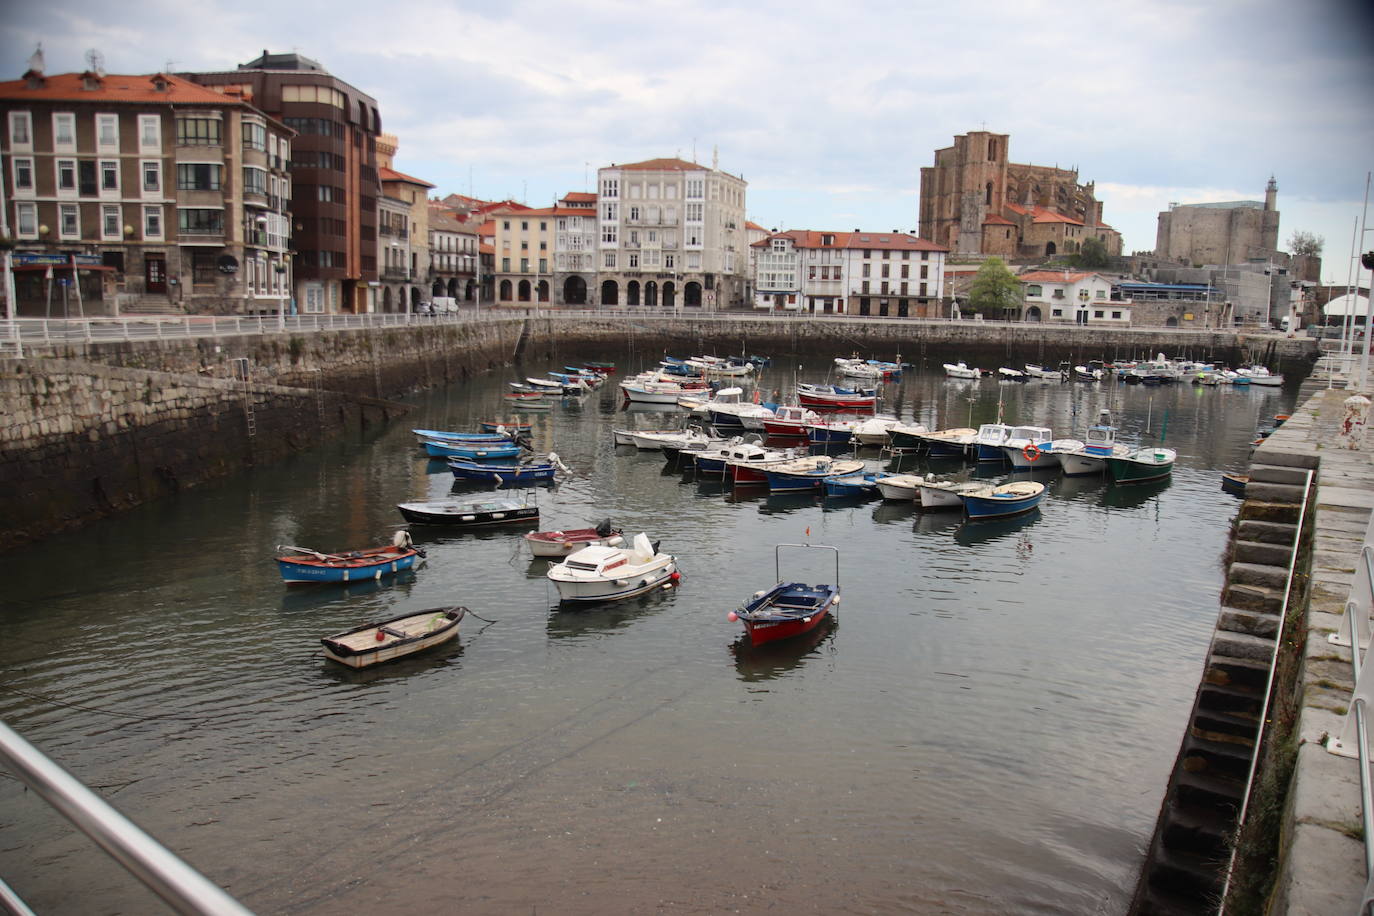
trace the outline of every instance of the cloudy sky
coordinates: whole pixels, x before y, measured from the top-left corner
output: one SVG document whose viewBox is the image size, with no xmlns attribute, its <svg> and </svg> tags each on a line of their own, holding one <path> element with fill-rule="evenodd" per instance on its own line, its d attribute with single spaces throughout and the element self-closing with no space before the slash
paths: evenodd
<svg viewBox="0 0 1374 916">
<path fill-rule="evenodd" d="M 8 6 L 0 27 L 0 72 L 17 79 L 39 41 L 50 73 L 84 69 L 87 49 L 99 49 L 109 72 L 231 69 L 266 50 L 297 50 L 379 100 L 385 129 L 401 138 L 396 167 L 451 191 L 546 205 L 564 191 L 589 189 L 599 166 L 668 155 L 710 163 L 747 178 L 749 218 L 768 228 L 912 229 L 917 226 L 919 169 L 957 134 L 982 128 L 1010 134 L 1011 161 L 1079 168 L 1081 180 L 1095 180 L 1107 221 L 1123 232 L 1127 251 L 1153 248 L 1157 213 L 1170 203 L 1261 198 L 1269 175 L 1278 178 L 1282 245 L 1295 229 L 1315 232 L 1327 241 L 1323 278 L 1346 282 L 1352 240 L 1374 155 L 1374 5 L 1367 0 L 1134 0 L 856 0 L 848 3 L 766 0 L 735 4 L 649 0 L 336 0 L 327 2 L 63 0 Z"/>
</svg>

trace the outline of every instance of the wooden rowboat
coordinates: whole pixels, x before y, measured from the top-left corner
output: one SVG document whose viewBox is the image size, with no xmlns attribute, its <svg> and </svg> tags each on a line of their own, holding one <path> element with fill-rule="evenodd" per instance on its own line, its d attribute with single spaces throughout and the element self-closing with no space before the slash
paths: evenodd
<svg viewBox="0 0 1374 916">
<path fill-rule="evenodd" d="M 319 583 L 345 583 L 376 579 L 413 567 L 419 558 L 425 557 L 424 551 L 411 545 L 408 533 L 401 531 L 394 544 L 333 554 L 306 548 L 282 545 L 276 548 L 284 554 L 275 558 L 281 575 L 286 584 Z"/>
<path fill-rule="evenodd" d="M 419 611 L 377 623 L 367 624 L 321 639 L 325 657 L 356 669 L 403 657 L 447 642 L 458 636 L 460 621 L 468 610 L 460 605 Z"/>
</svg>

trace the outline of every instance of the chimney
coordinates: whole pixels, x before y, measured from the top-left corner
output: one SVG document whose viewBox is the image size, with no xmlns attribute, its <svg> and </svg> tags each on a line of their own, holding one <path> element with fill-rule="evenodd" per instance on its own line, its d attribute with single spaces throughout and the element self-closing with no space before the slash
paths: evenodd
<svg viewBox="0 0 1374 916">
<path fill-rule="evenodd" d="M 22 77 L 26 82 L 27 89 L 41 89 L 45 84 L 45 66 L 41 43 L 39 43 L 35 51 L 31 56 L 28 62 L 28 68 Z"/>
</svg>

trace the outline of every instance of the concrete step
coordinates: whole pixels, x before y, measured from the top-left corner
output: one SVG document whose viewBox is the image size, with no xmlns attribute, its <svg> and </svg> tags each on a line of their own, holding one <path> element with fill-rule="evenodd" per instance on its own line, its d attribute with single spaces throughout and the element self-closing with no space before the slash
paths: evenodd
<svg viewBox="0 0 1374 916">
<path fill-rule="evenodd" d="M 167 315 L 172 316 L 184 314 L 184 310 L 175 305 L 167 297 L 157 296 L 144 296 L 122 301 L 120 305 L 120 315 L 131 315 L 135 314 L 150 315 Z"/>
<path fill-rule="evenodd" d="M 1171 852 L 1200 856 L 1206 861 L 1222 859 L 1228 851 L 1228 822 L 1209 813 L 1198 812 L 1194 809 L 1173 808 L 1164 813 L 1160 826 L 1161 844 Z"/>
<path fill-rule="evenodd" d="M 1232 562 L 1229 568 L 1227 578 L 1229 583 L 1264 587 L 1271 589 L 1284 589 L 1287 583 L 1288 573 L 1287 568 L 1252 563 Z"/>
<path fill-rule="evenodd" d="M 1292 545 L 1296 537 L 1297 531 L 1295 522 L 1274 522 L 1261 519 L 1242 519 L 1237 526 L 1237 540 L 1273 544 Z"/>
<path fill-rule="evenodd" d="M 1302 487 L 1305 483 L 1307 468 L 1282 467 L 1262 464 L 1252 464 L 1249 469 L 1250 482 L 1258 482 L 1288 485 Z"/>
<path fill-rule="evenodd" d="M 1298 506 L 1290 502 L 1276 502 L 1255 498 L 1247 485 L 1246 499 L 1242 504 L 1239 515 L 1242 521 L 1251 520 L 1296 525 L 1299 513 Z"/>
<path fill-rule="evenodd" d="M 1284 594 L 1282 590 L 1268 587 L 1233 582 L 1226 587 L 1223 596 L 1223 604 L 1229 607 L 1271 614 L 1280 614 L 1283 608 Z"/>
<path fill-rule="evenodd" d="M 1183 750 L 1180 757 L 1184 771 L 1213 777 L 1220 781 L 1233 781 L 1243 785 L 1248 776 L 1253 754 L 1253 747 L 1188 735 L 1184 737 Z"/>
<path fill-rule="evenodd" d="M 1279 544 L 1272 544 L 1258 541 L 1236 540 L 1233 555 L 1234 561 L 1249 564 L 1281 567 L 1287 570 L 1292 554 L 1291 545 Z"/>
<path fill-rule="evenodd" d="M 1218 619 L 1218 628 L 1226 631 L 1246 633 L 1272 638 L 1277 634 L 1280 618 L 1278 614 L 1228 607 L 1222 607 Z"/>
<path fill-rule="evenodd" d="M 1259 732 L 1258 713 L 1230 712 L 1223 709 L 1209 709 L 1197 709 L 1190 722 L 1188 734 L 1192 737 L 1222 742 L 1234 743 L 1242 747 L 1253 746 Z"/>
<path fill-rule="evenodd" d="M 1156 909 L 1149 912 L 1176 914 L 1215 913 L 1215 898 L 1221 893 L 1222 877 L 1217 864 L 1204 856 L 1165 848 L 1160 850 L 1151 858 L 1147 882 L 1150 891 L 1161 891 L 1173 899 L 1169 909 Z"/>
<path fill-rule="evenodd" d="M 1262 706 L 1262 696 L 1255 690 L 1210 684 L 1204 684 L 1199 689 L 1197 701 L 1196 716 L 1204 713 L 1225 715 L 1244 719 L 1257 719 Z"/>
<path fill-rule="evenodd" d="M 1265 637 L 1219 630 L 1214 635 L 1211 650 L 1214 657 L 1218 656 L 1234 659 L 1240 659 L 1268 665 L 1274 653 L 1274 640 Z"/>
<path fill-rule="evenodd" d="M 1197 812 L 1207 812 L 1233 822 L 1239 809 L 1244 786 L 1243 782 L 1227 779 L 1222 779 L 1202 773 L 1179 773 L 1173 790 L 1173 809 L 1187 808 Z"/>
<path fill-rule="evenodd" d="M 1298 506 L 1302 501 L 1306 492 L 1302 485 L 1296 485 L 1256 482 L 1253 478 L 1247 484 L 1245 490 L 1246 497 L 1258 499 L 1277 504 L 1282 503 Z"/>
<path fill-rule="evenodd" d="M 1271 668 L 1271 659 L 1267 657 L 1258 659 L 1232 655 L 1213 654 L 1209 656 L 1203 676 L 1203 682 L 1218 687 L 1227 688 L 1259 694 L 1267 689 L 1269 672 Z"/>
</svg>

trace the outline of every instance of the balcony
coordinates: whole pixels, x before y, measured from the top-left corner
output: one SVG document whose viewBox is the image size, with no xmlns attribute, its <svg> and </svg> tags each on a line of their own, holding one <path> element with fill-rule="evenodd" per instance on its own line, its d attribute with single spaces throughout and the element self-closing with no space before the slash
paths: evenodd
<svg viewBox="0 0 1374 916">
<path fill-rule="evenodd" d="M 410 273 L 406 268 L 393 266 L 387 266 L 381 270 L 380 274 L 382 281 L 403 282 L 409 282 L 411 278 Z"/>
</svg>

